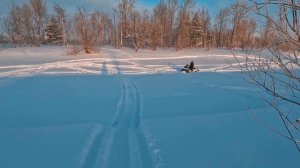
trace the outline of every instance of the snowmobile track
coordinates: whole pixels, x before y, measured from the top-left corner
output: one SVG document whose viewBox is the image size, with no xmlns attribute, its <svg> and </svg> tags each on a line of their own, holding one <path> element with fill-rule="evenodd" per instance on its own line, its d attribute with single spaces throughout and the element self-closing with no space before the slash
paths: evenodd
<svg viewBox="0 0 300 168">
<path fill-rule="evenodd" d="M 109 168 L 122 168 L 126 167 L 133 168 L 153 168 L 154 166 L 152 155 L 150 150 L 145 136 L 143 130 L 140 125 L 140 115 L 142 111 L 142 100 L 141 95 L 134 83 L 125 77 L 121 77 L 122 85 L 122 92 L 115 116 L 110 129 L 106 133 L 101 143 L 100 148 L 98 152 L 97 160 L 95 160 L 94 167 Z"/>
<path fill-rule="evenodd" d="M 82 164 L 81 168 L 87 168 L 91 167 L 98 168 L 152 168 L 157 167 L 154 162 L 153 155 L 150 148 L 145 134 L 140 122 L 141 115 L 143 108 L 142 96 L 135 83 L 121 73 L 118 62 L 112 57 L 119 75 L 122 86 L 122 90 L 121 94 L 114 117 L 112 122 L 111 127 L 107 128 L 105 133 L 103 136 L 99 134 L 95 139 L 94 145 L 90 149 L 87 155 L 86 162 Z"/>
<path fill-rule="evenodd" d="M 105 134 L 105 128 L 101 127 L 103 126 L 96 125 L 93 129 L 91 133 L 88 138 L 87 142 L 80 156 L 79 161 L 78 167 L 81 168 L 89 168 L 93 166 L 97 157 L 98 150 L 100 147 L 102 141 Z"/>
</svg>

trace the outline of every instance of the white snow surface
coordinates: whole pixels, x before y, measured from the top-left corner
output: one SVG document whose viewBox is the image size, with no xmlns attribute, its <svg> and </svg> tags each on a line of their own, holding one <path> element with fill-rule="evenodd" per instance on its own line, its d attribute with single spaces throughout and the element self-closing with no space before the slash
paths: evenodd
<svg viewBox="0 0 300 168">
<path fill-rule="evenodd" d="M 156 51 L 146 50 L 135 51 L 126 48 L 116 49 L 104 46 L 99 54 L 70 56 L 65 54 L 65 47 L 42 47 L 40 48 L 8 48 L 0 49 L 0 168 L 162 168 L 197 168 L 202 167 L 221 168 L 255 168 L 259 167 L 270 168 L 293 168 L 299 166 L 299 154 L 293 144 L 260 124 L 258 119 L 275 128 L 284 132 L 284 128 L 277 117 L 262 99 L 264 93 L 246 82 L 243 75 L 234 68 L 236 64 L 236 58 L 243 60 L 243 53 L 239 51 L 235 58 L 229 50 L 218 50 L 188 49 L 177 52 L 171 49 L 160 49 Z M 187 74 L 178 72 L 179 68 L 193 60 L 201 72 Z"/>
</svg>

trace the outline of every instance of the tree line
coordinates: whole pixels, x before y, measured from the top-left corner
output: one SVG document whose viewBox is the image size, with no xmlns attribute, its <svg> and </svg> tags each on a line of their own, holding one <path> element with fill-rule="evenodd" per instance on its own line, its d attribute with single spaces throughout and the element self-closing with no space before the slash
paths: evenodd
<svg viewBox="0 0 300 168">
<path fill-rule="evenodd" d="M 39 46 L 42 44 L 59 44 L 57 45 L 76 44 L 79 46 L 78 51 L 82 50 L 88 53 L 93 52 L 94 47 L 100 45 L 111 45 L 118 48 L 125 47 L 130 47 L 137 51 L 141 48 L 147 48 L 152 49 L 173 47 L 179 50 L 186 48 L 234 48 L 251 49 L 260 47 L 264 45 L 265 31 L 258 31 L 257 21 L 251 17 L 249 9 L 245 1 L 239 0 L 226 8 L 220 9 L 214 20 L 211 17 L 209 11 L 205 8 L 198 8 L 194 0 L 160 0 L 152 10 L 145 10 L 141 11 L 136 8 L 137 0 L 121 0 L 116 8 L 113 8 L 111 15 L 100 11 L 90 12 L 83 8 L 78 8 L 73 14 L 66 14 L 66 11 L 59 4 L 55 4 L 51 7 L 47 6 L 45 0 L 29 0 L 22 4 L 17 4 L 13 2 L 9 5 L 9 15 L 3 19 L 3 25 L 7 38 L 15 47 L 20 46 Z"/>
</svg>

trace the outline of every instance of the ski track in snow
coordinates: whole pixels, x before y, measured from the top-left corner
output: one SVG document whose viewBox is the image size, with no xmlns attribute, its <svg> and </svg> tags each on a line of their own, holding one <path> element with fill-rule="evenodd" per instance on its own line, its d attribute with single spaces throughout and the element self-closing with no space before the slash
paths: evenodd
<svg viewBox="0 0 300 168">
<path fill-rule="evenodd" d="M 146 134 L 140 120 L 143 107 L 142 95 L 134 82 L 122 74 L 119 63 L 114 54 L 112 54 L 112 61 L 115 65 L 116 73 L 119 75 L 122 86 L 122 90 L 120 99 L 118 103 L 114 118 L 110 127 L 106 129 L 105 134 L 99 126 L 95 127 L 87 141 L 86 145 L 81 155 L 81 157 L 78 168 L 88 168 L 92 167 L 97 168 L 161 168 L 163 164 L 159 151 L 153 144 L 153 140 L 148 137 L 150 137 L 149 133 Z M 134 63 L 138 66 L 143 66 L 138 63 Z"/>
</svg>

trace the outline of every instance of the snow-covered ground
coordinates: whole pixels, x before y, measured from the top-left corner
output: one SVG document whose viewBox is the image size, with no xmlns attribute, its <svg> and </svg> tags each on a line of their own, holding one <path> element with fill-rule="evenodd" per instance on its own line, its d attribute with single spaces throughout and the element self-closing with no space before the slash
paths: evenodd
<svg viewBox="0 0 300 168">
<path fill-rule="evenodd" d="M 12 48 L 0 49 L 0 167 L 7 168 L 94 168 L 188 168 L 211 167 L 242 168 L 254 167 L 291 168 L 298 167 L 299 155 L 293 144 L 287 141 L 273 132 L 259 124 L 256 117 L 277 129 L 284 130 L 278 119 L 261 99 L 262 92 L 244 81 L 243 76 L 232 67 L 236 62 L 230 50 L 213 50 L 209 51 L 192 49 L 176 52 L 169 49 L 156 51 L 142 50 L 136 53 L 130 49 L 122 49 L 118 50 L 108 47 L 102 48 L 100 54 L 71 56 L 66 55 L 63 49 L 59 47 L 43 47 L 41 48 Z M 193 60 L 202 73 L 181 74 L 176 70 L 189 62 Z M 236 58 L 242 58 L 243 54 L 239 53 Z"/>
</svg>

